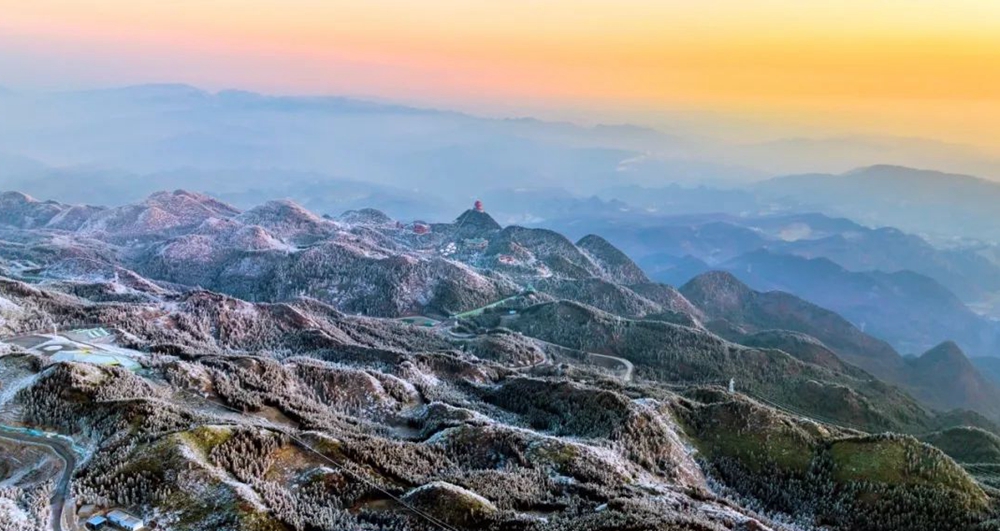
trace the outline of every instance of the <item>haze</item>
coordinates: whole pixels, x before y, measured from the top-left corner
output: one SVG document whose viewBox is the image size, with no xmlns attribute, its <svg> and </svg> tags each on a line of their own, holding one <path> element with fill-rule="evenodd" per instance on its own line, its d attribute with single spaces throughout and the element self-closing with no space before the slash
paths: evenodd
<svg viewBox="0 0 1000 531">
<path fill-rule="evenodd" d="M 875 226 L 890 225 L 932 237 L 993 239 L 993 184 L 954 177 L 954 173 L 1000 180 L 1000 142 L 993 133 L 1000 115 L 1000 8 L 991 2 L 817 2 L 716 0 L 707 2 L 487 1 L 368 2 L 248 0 L 147 2 L 42 0 L 29 3 L 0 0 L 0 187 L 67 202 L 121 205 L 162 189 L 189 188 L 247 207 L 275 197 L 290 197 L 321 213 L 336 214 L 348 208 L 375 207 L 402 218 L 446 219 L 475 199 L 487 199 L 503 223 L 552 220 L 554 201 L 595 197 L 670 213 L 717 211 L 738 214 L 820 210 Z M 842 184 L 873 174 L 870 196 L 857 193 L 857 184 L 819 193 L 769 180 L 787 175 L 852 173 Z M 933 183 L 928 193 L 912 185 L 923 178 Z M 711 187 L 683 196 L 675 187 Z"/>
<path fill-rule="evenodd" d="M 131 2 L 116 0 L 83 3 L 63 0 L 5 1 L 0 2 L 0 82 L 19 88 L 57 89 L 116 86 L 152 82 L 182 82 L 213 90 L 235 88 L 286 94 L 346 94 L 502 116 L 525 114 L 587 122 L 622 121 L 664 127 L 692 124 L 699 133 L 746 141 L 790 136 L 901 135 L 998 148 L 992 132 L 1000 114 L 1000 6 L 988 0 L 867 2 L 858 0 L 809 2 L 716 0 L 707 2 L 647 1 L 488 1 L 360 2 L 293 0 Z"/>
</svg>

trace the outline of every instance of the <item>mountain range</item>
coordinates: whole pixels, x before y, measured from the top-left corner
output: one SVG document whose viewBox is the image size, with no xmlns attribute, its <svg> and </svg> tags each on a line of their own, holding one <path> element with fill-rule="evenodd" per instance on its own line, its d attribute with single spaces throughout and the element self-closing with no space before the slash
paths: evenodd
<svg viewBox="0 0 1000 531">
<path fill-rule="evenodd" d="M 189 86 L 166 84 L 65 92 L 0 91 L 0 111 L 6 119 L 0 134 L 0 187 L 65 201 L 116 204 L 136 201 L 158 189 L 182 187 L 207 192 L 246 208 L 276 197 L 289 197 L 316 211 L 329 214 L 366 207 L 380 208 L 395 216 L 443 219 L 471 200 L 493 193 L 500 182 L 504 193 L 524 189 L 559 189 L 579 198 L 619 199 L 642 210 L 652 208 L 664 213 L 723 211 L 732 214 L 790 211 L 844 215 L 872 226 L 891 226 L 944 239 L 959 236 L 983 240 L 992 235 L 987 209 L 998 185 L 988 180 L 894 166 L 870 166 L 884 161 L 930 168 L 956 168 L 987 177 L 997 176 L 998 161 L 968 146 L 945 145 L 926 140 L 889 138 L 790 139 L 751 144 L 726 142 L 696 134 L 676 124 L 664 131 L 629 124 L 587 126 L 528 118 L 500 119 L 344 97 L 272 96 L 236 90 L 211 92 Z M 550 212 L 510 203 L 509 222 L 552 217 Z M 805 169 L 831 173 L 799 175 Z"/>
<path fill-rule="evenodd" d="M 31 279 L 113 279 L 124 270 L 169 286 L 197 286 L 249 300 L 276 302 L 306 295 L 347 312 L 389 318 L 418 314 L 448 316 L 531 291 L 532 300 L 571 300 L 623 318 L 658 319 L 708 329 L 734 342 L 756 332 L 779 329 L 810 335 L 829 346 L 842 359 L 921 396 L 909 383 L 922 380 L 897 352 L 898 345 L 910 346 L 903 353 L 922 352 L 950 340 L 981 354 L 995 345 L 990 327 L 941 286 L 915 273 L 851 273 L 825 259 L 809 259 L 763 250 L 750 251 L 722 262 L 720 268 L 731 270 L 761 292 L 755 292 L 734 277 L 699 275 L 679 290 L 652 281 L 640 267 L 605 238 L 590 233 L 574 243 L 554 230 L 501 225 L 481 210 L 469 209 L 451 223 L 424 224 L 399 222 L 375 210 L 350 211 L 336 218 L 319 216 L 288 200 L 272 201 L 244 211 L 204 195 L 181 190 L 154 194 L 140 203 L 111 208 L 68 205 L 11 192 L 0 195 L 6 236 L 2 247 L 5 271 Z M 732 255 L 753 248 L 765 229 L 780 233 L 803 221 L 796 218 L 761 229 L 713 222 L 694 228 L 679 227 L 633 234 L 637 240 L 671 242 L 679 234 L 685 248 L 735 248 Z M 987 409 L 992 399 L 929 401 L 937 409 Z M 816 230 L 853 227 L 845 222 L 820 218 Z M 846 315 L 847 319 L 799 298 L 792 293 Z M 727 294 L 725 304 L 706 294 L 717 291 Z M 747 311 L 735 316 L 719 304 Z M 958 397 L 961 388 L 945 394 Z"/>
<path fill-rule="evenodd" d="M 907 354 L 923 352 L 946 340 L 954 340 L 974 356 L 994 356 L 1000 349 L 994 301 L 1000 279 L 1000 265 L 976 247 L 939 248 L 918 236 L 890 228 L 871 229 L 843 218 L 833 218 L 818 214 L 797 214 L 741 216 L 722 214 L 695 214 L 676 216 L 642 216 L 632 213 L 613 218 L 602 215 L 553 220 L 542 224 L 573 235 L 598 232 L 635 259 L 654 280 L 680 286 L 699 274 L 715 269 L 728 270 L 757 290 L 783 290 L 839 313 L 856 325 L 890 342 L 898 350 Z"/>
<path fill-rule="evenodd" d="M 130 203 L 163 187 L 188 187 L 237 200 L 245 207 L 276 197 L 290 197 L 320 211 L 336 212 L 367 206 L 383 208 L 396 215 L 435 217 L 450 212 L 503 181 L 510 188 L 541 186 L 571 188 L 577 193 L 591 192 L 612 182 L 651 183 L 668 176 L 689 182 L 693 175 L 741 179 L 766 176 L 750 169 L 716 165 L 709 160 L 691 161 L 685 153 L 686 141 L 674 135 L 631 125 L 586 126 L 533 119 L 498 119 L 342 97 L 271 96 L 243 91 L 210 92 L 184 85 L 143 85 L 113 89 L 48 93 L 16 92 L 0 94 L 0 113 L 6 117 L 0 133 L 0 187 L 72 202 L 82 198 L 65 195 L 62 183 L 87 181 L 102 197 L 81 199 L 102 204 Z M 346 205 L 339 195 L 347 182 L 369 201 Z M 416 206 L 404 201 L 415 196 Z"/>
<path fill-rule="evenodd" d="M 819 363 L 840 367 L 840 362 L 845 362 L 863 369 L 882 380 L 902 387 L 927 404 L 942 410 L 959 408 L 978 409 L 985 413 L 990 404 L 1000 404 L 1000 394 L 995 381 L 980 374 L 958 346 L 953 341 L 945 341 L 917 357 L 907 358 L 899 354 L 887 343 L 860 330 L 838 314 L 807 302 L 783 291 L 753 291 L 730 273 L 716 271 L 700 275 L 681 287 L 680 292 L 705 314 L 705 327 L 721 336 L 739 343 L 749 343 L 756 347 L 770 346 L 792 352 L 804 347 Z M 788 336 L 787 332 L 806 334 L 806 338 Z"/>
<path fill-rule="evenodd" d="M 990 443 L 1000 432 L 1000 384 L 979 372 L 956 343 L 945 341 L 916 358 L 902 356 L 889 344 L 837 314 L 789 293 L 755 291 L 727 272 L 706 272 L 677 289 L 654 280 L 609 237 L 589 233 L 573 241 L 556 230 L 500 224 L 479 204 L 446 223 L 399 220 L 370 207 L 322 216 L 286 199 L 241 209 L 204 194 L 176 189 L 119 207 L 87 206 L 35 199 L 19 192 L 0 193 L 0 421 L 56 433 L 86 448 L 84 463 L 72 473 L 71 507 L 122 506 L 178 530 L 219 526 L 246 529 L 423 529 L 432 522 L 455 529 L 969 529 L 994 519 L 991 469 L 1000 462 Z M 35 501 L 45 484 L 24 476 L 10 494 L 28 522 L 45 520 Z M 84 351 L 62 359 L 45 348 L 71 349 L 73 341 L 86 341 Z M 911 520 L 886 519 L 887 503 Z M 96 328 L 104 339 L 72 339 Z M 833 231 L 846 223 L 818 218 Z M 45 469 L 24 455 L 25 466 Z M 109 355 L 119 364 L 94 361 Z"/>
</svg>

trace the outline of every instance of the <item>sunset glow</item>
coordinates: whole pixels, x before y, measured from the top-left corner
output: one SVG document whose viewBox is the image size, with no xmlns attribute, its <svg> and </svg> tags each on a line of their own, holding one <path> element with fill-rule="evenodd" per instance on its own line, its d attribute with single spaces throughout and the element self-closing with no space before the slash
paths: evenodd
<svg viewBox="0 0 1000 531">
<path fill-rule="evenodd" d="M 103 86 L 155 81 L 178 81 L 216 89 L 235 87 L 285 93 L 343 93 L 473 109 L 479 106 L 591 108 L 603 110 L 689 110 L 759 115 L 776 122 L 805 122 L 849 131 L 916 135 L 990 145 L 989 131 L 1000 119 L 1000 4 L 986 0 L 869 2 L 858 0 L 820 2 L 711 0 L 704 2 L 633 0 L 612 3 L 589 0 L 513 1 L 452 0 L 351 2 L 308 0 L 123 1 L 0 0 L 0 84 L 52 88 L 69 79 L 79 86 Z"/>
</svg>

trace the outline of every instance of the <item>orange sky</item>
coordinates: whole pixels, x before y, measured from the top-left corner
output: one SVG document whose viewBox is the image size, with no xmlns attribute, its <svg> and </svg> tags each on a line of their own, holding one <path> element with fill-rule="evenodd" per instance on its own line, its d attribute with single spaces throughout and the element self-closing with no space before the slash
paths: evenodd
<svg viewBox="0 0 1000 531">
<path fill-rule="evenodd" d="M 290 93 L 347 93 L 461 108 L 574 109 L 641 118 L 638 110 L 706 111 L 822 130 L 913 135 L 997 146 L 993 132 L 1000 123 L 1000 2 L 993 0 L 685 0 L 505 0 L 374 0 L 346 2 L 335 0 L 0 0 L 0 84 L 49 87 L 114 85 L 153 81 L 180 81 L 211 88 L 234 87 Z"/>
</svg>

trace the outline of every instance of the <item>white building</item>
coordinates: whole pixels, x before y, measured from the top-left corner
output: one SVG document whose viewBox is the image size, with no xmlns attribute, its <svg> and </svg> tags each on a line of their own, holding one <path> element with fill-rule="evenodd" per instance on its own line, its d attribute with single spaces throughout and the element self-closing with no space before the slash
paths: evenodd
<svg viewBox="0 0 1000 531">
<path fill-rule="evenodd" d="M 146 529 L 145 523 L 140 519 L 130 514 L 120 510 L 114 510 L 107 514 L 108 521 L 114 526 L 126 531 L 142 531 Z"/>
</svg>

